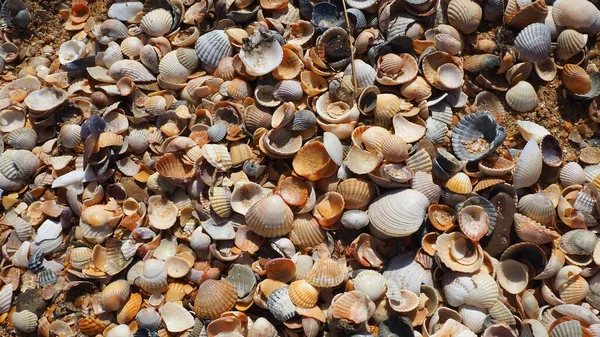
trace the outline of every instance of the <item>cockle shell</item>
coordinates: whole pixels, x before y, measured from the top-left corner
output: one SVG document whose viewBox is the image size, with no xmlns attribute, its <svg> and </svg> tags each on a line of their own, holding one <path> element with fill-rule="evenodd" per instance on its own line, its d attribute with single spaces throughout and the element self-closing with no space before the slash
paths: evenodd
<svg viewBox="0 0 600 337">
<path fill-rule="evenodd" d="M 386 289 L 386 281 L 385 277 L 381 274 L 375 271 L 370 270 L 366 270 L 359 273 L 354 279 L 354 285 L 355 289 L 362 292 L 368 296 L 372 301 L 376 301 L 382 297 L 385 293 Z"/>
<path fill-rule="evenodd" d="M 162 36 L 166 34 L 172 30 L 173 23 L 173 17 L 170 12 L 162 8 L 157 9 L 153 10 L 144 15 L 140 23 L 140 29 L 145 33 L 150 36 L 155 37 Z"/>
<path fill-rule="evenodd" d="M 181 332 L 191 328 L 194 326 L 195 322 L 194 318 L 189 311 L 182 306 L 171 302 L 166 302 L 160 309 L 160 315 L 165 325 L 166 329 L 170 332 Z"/>
<path fill-rule="evenodd" d="M 283 235 L 289 232 L 293 224 L 293 214 L 291 210 L 279 195 L 272 195 L 255 203 L 246 213 L 246 223 L 250 229 L 260 235 L 267 237 L 275 237 Z"/>
<path fill-rule="evenodd" d="M 130 288 L 129 283 L 125 280 L 116 280 L 108 285 L 102 292 L 102 296 L 101 298 L 103 307 L 109 310 L 118 310 L 126 303 L 129 298 L 130 294 Z"/>
<path fill-rule="evenodd" d="M 21 310 L 23 311 L 16 312 L 12 314 L 11 319 L 12 325 L 18 330 L 24 333 L 29 333 L 34 332 L 38 324 L 37 320 L 38 320 L 37 316 L 29 310 Z"/>
<path fill-rule="evenodd" d="M 528 141 L 520 155 L 515 167 L 513 177 L 513 186 L 516 188 L 521 188 L 533 185 L 540 177 L 542 169 L 542 153 L 535 140 L 532 139 Z"/>
<path fill-rule="evenodd" d="M 585 94 L 589 92 L 592 88 L 592 81 L 590 77 L 584 69 L 576 65 L 571 64 L 567 64 L 563 69 L 562 76 L 564 85 L 571 91 L 576 94 Z"/>
<path fill-rule="evenodd" d="M 532 62 L 539 62 L 544 60 L 549 56 L 551 48 L 551 33 L 549 28 L 543 23 L 532 23 L 519 32 L 514 43 L 515 48 L 520 52 L 520 59 Z"/>
<path fill-rule="evenodd" d="M 585 34 L 582 34 L 572 29 L 567 29 L 562 31 L 558 37 L 556 43 L 557 43 L 557 47 L 555 51 L 557 57 L 561 60 L 567 60 L 575 55 L 581 51 L 585 46 L 589 37 Z"/>
<path fill-rule="evenodd" d="M 506 132 L 503 126 L 498 125 L 490 114 L 481 112 L 465 116 L 453 130 L 452 141 L 452 145 L 454 152 L 458 158 L 462 160 L 475 161 L 480 159 L 492 152 L 502 144 L 506 136 Z"/>
<path fill-rule="evenodd" d="M 231 310 L 236 302 L 237 296 L 237 290 L 230 282 L 223 280 L 216 280 L 208 279 L 200 284 L 197 295 L 194 302 L 194 310 L 198 316 L 203 319 L 216 319 L 223 313 L 226 311 Z"/>
<path fill-rule="evenodd" d="M 552 17 L 557 26 L 575 29 L 585 33 L 596 34 L 600 29 L 600 12 L 591 2 L 584 0 L 568 0 L 564 1 L 560 0 L 553 4 Z M 577 14 L 572 11 L 572 8 L 578 8 Z"/>
<path fill-rule="evenodd" d="M 482 8 L 476 2 L 469 0 L 451 0 L 448 6 L 448 20 L 451 25 L 465 34 L 469 34 L 476 31 L 482 18 Z"/>
<path fill-rule="evenodd" d="M 121 60 L 114 63 L 110 68 L 108 72 L 108 75 L 115 79 L 120 79 L 124 77 L 129 77 L 135 82 L 151 82 L 156 80 L 156 77 L 146 68 L 139 62 L 131 60 Z"/>
<path fill-rule="evenodd" d="M 538 99 L 536 91 L 530 83 L 525 81 L 520 81 L 506 92 L 506 100 L 508 105 L 513 109 L 519 112 L 528 112 L 534 109 L 538 106 Z"/>
</svg>

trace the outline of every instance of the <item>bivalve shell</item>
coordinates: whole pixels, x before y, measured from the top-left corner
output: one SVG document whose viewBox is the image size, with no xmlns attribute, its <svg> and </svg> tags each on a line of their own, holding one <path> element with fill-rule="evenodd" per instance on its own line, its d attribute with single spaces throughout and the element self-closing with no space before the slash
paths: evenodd
<svg viewBox="0 0 600 337">
<path fill-rule="evenodd" d="M 402 237 L 410 235 L 418 230 L 422 223 L 429 205 L 429 201 L 424 194 L 415 190 L 408 189 L 403 191 L 389 192 L 382 195 L 374 200 L 369 207 L 370 227 L 374 235 L 381 238 Z"/>
<path fill-rule="evenodd" d="M 551 49 L 551 31 L 544 23 L 533 23 L 521 30 L 517 36 L 514 43 L 515 48 L 520 52 L 520 59 L 532 62 L 540 62 L 544 60 L 549 56 Z"/>
<path fill-rule="evenodd" d="M 30 333 L 36 330 L 38 318 L 35 314 L 28 310 L 23 310 L 18 312 L 13 313 L 11 317 L 11 321 L 14 327 L 18 330 L 25 333 Z"/>
<path fill-rule="evenodd" d="M 513 109 L 519 112 L 528 112 L 535 109 L 538 105 L 538 99 L 536 91 L 530 83 L 525 81 L 520 81 L 514 86 L 509 89 L 506 93 L 506 101 L 509 106 Z"/>
<path fill-rule="evenodd" d="M 483 12 L 478 3 L 470 0 L 451 0 L 448 6 L 447 14 L 449 23 L 456 28 L 465 34 L 469 34 L 475 32 L 477 29 L 481 20 Z"/>
</svg>

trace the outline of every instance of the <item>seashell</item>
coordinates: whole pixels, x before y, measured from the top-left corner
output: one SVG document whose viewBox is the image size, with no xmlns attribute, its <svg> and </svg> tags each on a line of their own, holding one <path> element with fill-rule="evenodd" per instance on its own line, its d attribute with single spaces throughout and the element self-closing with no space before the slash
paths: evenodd
<svg viewBox="0 0 600 337">
<path fill-rule="evenodd" d="M 273 93 L 273 97 L 281 101 L 297 101 L 301 99 L 304 94 L 300 82 L 291 80 L 285 80 L 278 83 L 277 84 Z"/>
<path fill-rule="evenodd" d="M 490 221 L 489 217 L 482 207 L 473 205 L 471 205 L 462 208 L 457 215 L 460 228 L 463 233 L 470 239 L 476 242 L 478 242 L 483 236 L 487 234 L 490 227 Z"/>
<path fill-rule="evenodd" d="M 549 56 L 551 49 L 551 33 L 549 28 L 543 23 L 532 23 L 519 32 L 514 42 L 514 46 L 520 53 L 519 58 L 526 61 L 534 62 L 540 62 L 544 60 Z"/>
<path fill-rule="evenodd" d="M 560 241 L 560 248 L 563 252 L 567 254 L 584 255 L 591 255 L 594 251 L 596 245 L 597 239 L 594 233 L 586 230 L 579 229 L 575 229 L 568 232 L 561 236 Z"/>
<path fill-rule="evenodd" d="M 295 217 L 292 227 L 289 233 L 289 238 L 297 245 L 301 247 L 313 247 L 325 241 L 325 233 L 316 220 L 311 214 L 302 214 Z"/>
<path fill-rule="evenodd" d="M 325 177 L 327 173 L 331 170 L 331 167 L 338 168 L 331 159 L 323 143 L 316 141 L 305 144 L 295 155 L 292 164 L 294 171 L 299 175 L 306 178 L 311 181 L 315 181 Z"/>
<path fill-rule="evenodd" d="M 567 88 L 574 93 L 579 94 L 585 94 L 589 92 L 592 88 L 592 84 L 591 79 L 584 69 L 576 65 L 570 64 L 564 66 L 562 74 L 563 82 Z"/>
<path fill-rule="evenodd" d="M 240 51 L 240 58 L 244 64 L 249 75 L 261 76 L 270 72 L 279 66 L 283 58 L 283 50 L 280 45 L 271 34 L 257 31 L 246 40 Z M 264 58 L 266 54 L 270 58 Z"/>
<path fill-rule="evenodd" d="M 337 192 L 343 197 L 345 204 L 345 209 L 359 209 L 365 206 L 375 197 L 376 191 L 374 185 L 367 181 L 360 179 L 351 178 L 340 183 L 337 188 Z"/>
<path fill-rule="evenodd" d="M 555 214 L 554 205 L 551 199 L 544 193 L 538 191 L 538 193 L 526 195 L 521 198 L 518 203 L 519 212 L 528 217 L 546 226 L 550 226 L 554 225 L 555 219 Z"/>
<path fill-rule="evenodd" d="M 500 157 L 488 156 L 488 157 L 479 162 L 478 166 L 481 172 L 482 172 L 487 176 L 503 176 L 511 172 L 515 165 L 515 163 L 507 159 Z"/>
<path fill-rule="evenodd" d="M 569 162 L 561 168 L 559 179 L 560 177 L 561 184 L 565 187 L 573 185 L 581 185 L 585 183 L 585 172 L 579 164 L 575 162 Z"/>
<path fill-rule="evenodd" d="M 33 114 L 34 113 L 43 116 L 48 113 L 53 111 L 60 106 L 66 101 L 67 96 L 67 92 L 59 88 L 52 86 L 53 87 L 48 87 L 32 92 L 25 98 L 24 102 Z"/>
<path fill-rule="evenodd" d="M 107 14 L 109 18 L 114 19 L 121 21 L 131 22 L 137 18 L 143 9 L 143 2 L 131 1 L 133 2 L 113 3 L 108 9 Z"/>
<path fill-rule="evenodd" d="M 398 163 L 402 162 L 408 158 L 408 147 L 406 143 L 401 136 L 394 135 L 389 135 L 383 138 L 381 145 L 381 151 L 385 159 L 391 162 Z"/>
<path fill-rule="evenodd" d="M 515 212 L 514 219 L 514 224 L 516 232 L 520 239 L 524 241 L 531 242 L 537 244 L 543 244 L 551 242 L 556 239 L 560 237 L 558 233 L 547 228 L 543 226 L 536 221 L 524 215 Z"/>
<path fill-rule="evenodd" d="M 102 306 L 108 310 L 114 311 L 119 309 L 126 303 L 130 296 L 130 287 L 129 283 L 125 280 L 117 280 L 110 283 L 102 292 L 101 300 Z"/>
<path fill-rule="evenodd" d="M 144 262 L 143 272 L 141 276 L 140 283 L 141 288 L 148 292 L 152 294 L 159 294 L 164 292 L 168 289 L 167 276 L 167 267 L 165 262 L 161 260 L 155 259 L 149 259 Z"/>
<path fill-rule="evenodd" d="M 202 152 L 204 157 L 212 166 L 221 171 L 226 171 L 232 167 L 232 163 L 231 156 L 228 151 L 226 147 L 222 145 L 212 144 L 207 144 L 202 147 Z"/>
<path fill-rule="evenodd" d="M 535 90 L 532 85 L 524 81 L 520 81 L 506 92 L 506 96 L 507 104 L 513 109 L 519 112 L 526 112 L 530 111 L 534 109 L 538 106 L 538 99 Z"/>
<path fill-rule="evenodd" d="M 508 2 L 504 16 L 504 20 L 509 26 L 521 29 L 532 23 L 539 22 L 544 22 L 548 14 L 548 7 L 544 1 L 534 1 L 522 3 L 514 0 Z"/>
<path fill-rule="evenodd" d="M 133 320 L 141 307 L 142 301 L 141 294 L 135 293 L 130 295 L 129 299 L 119 311 L 117 315 L 117 322 L 121 324 L 126 324 Z"/>
<path fill-rule="evenodd" d="M 448 6 L 447 16 L 450 24 L 465 34 L 470 34 L 476 31 L 482 18 L 482 8 L 475 2 L 468 0 L 451 0 Z"/>
<path fill-rule="evenodd" d="M 136 315 L 135 318 L 139 328 L 145 328 L 151 330 L 157 330 L 161 325 L 161 317 L 159 313 L 151 307 L 141 309 Z"/>
<path fill-rule="evenodd" d="M 92 250 L 86 247 L 75 247 L 71 252 L 69 261 L 74 268 L 81 270 L 88 268 L 92 262 Z"/>
<path fill-rule="evenodd" d="M 130 329 L 127 325 L 123 324 L 120 324 L 110 329 L 106 335 L 108 337 L 134 337 L 134 336 Z"/>
<path fill-rule="evenodd" d="M 191 314 L 191 313 L 182 306 L 171 302 L 166 302 L 160 309 L 160 315 L 164 324 L 166 328 L 169 332 L 181 332 L 189 329 L 193 327 L 195 323 L 194 317 Z"/>
<path fill-rule="evenodd" d="M 195 47 L 196 53 L 201 63 L 210 69 L 215 69 L 223 58 L 230 56 L 232 49 L 227 34 L 222 30 L 214 30 L 200 36 L 196 42 Z"/>
<path fill-rule="evenodd" d="M 384 295 L 386 291 L 386 278 L 381 274 L 375 271 L 371 270 L 366 270 L 361 272 L 353 279 L 354 285 L 355 290 L 361 291 L 363 293 L 372 301 L 376 301 Z"/>
<path fill-rule="evenodd" d="M 537 143 L 541 143 L 542 138 L 550 132 L 543 127 L 535 123 L 527 121 L 521 121 L 517 121 L 517 122 L 521 135 L 528 141 L 534 139 Z"/>
<path fill-rule="evenodd" d="M 10 0 L 3 3 L 1 9 L 1 14 L 4 21 L 9 27 L 23 29 L 27 28 L 31 20 L 31 15 L 25 4 L 20 0 Z"/>
<path fill-rule="evenodd" d="M 130 60 L 121 60 L 114 63 L 110 68 L 108 72 L 108 75 L 113 78 L 118 80 L 124 77 L 129 77 L 135 82 L 151 82 L 157 79 L 151 74 L 149 70 L 140 63 L 136 61 Z"/>
<path fill-rule="evenodd" d="M 393 117 L 393 124 L 395 132 L 395 135 L 400 136 L 407 143 L 412 143 L 417 141 L 422 138 L 425 134 L 426 128 L 420 125 L 411 122 L 405 119 L 401 114 L 398 114 Z"/>
<path fill-rule="evenodd" d="M 374 200 L 369 207 L 370 228 L 374 235 L 381 238 L 398 237 L 402 237 L 410 235 L 419 229 L 422 223 L 430 202 L 424 194 L 415 190 L 404 190 L 384 194 Z"/>
<path fill-rule="evenodd" d="M 316 304 L 318 300 L 319 292 L 318 290 L 305 280 L 299 280 L 292 282 L 288 288 L 288 294 L 290 299 L 293 303 L 295 305 L 302 308 L 313 308 Z"/>
<path fill-rule="evenodd" d="M 564 322 L 558 324 L 552 329 L 551 334 L 552 337 L 574 336 L 574 337 L 579 336 L 583 336 L 582 331 L 581 323 L 576 320 L 572 320 Z"/>
<path fill-rule="evenodd" d="M 140 29 L 146 34 L 153 37 L 163 36 L 171 31 L 174 23 L 173 17 L 170 12 L 162 8 L 158 8 L 149 12 L 143 16 L 140 25 Z"/>
<path fill-rule="evenodd" d="M 416 60 L 409 54 L 403 53 L 401 54 L 387 54 L 380 57 L 378 61 L 378 71 L 376 79 L 379 83 L 386 85 L 398 85 L 407 83 L 416 78 L 418 70 L 418 66 Z"/>
<path fill-rule="evenodd" d="M 167 273 L 170 277 L 175 278 L 180 278 L 186 276 L 192 268 L 192 264 L 182 257 L 178 256 L 170 256 L 165 261 L 167 265 Z"/>
<path fill-rule="evenodd" d="M 293 214 L 291 210 L 279 195 L 272 195 L 260 200 L 250 207 L 246 214 L 246 223 L 251 230 L 259 235 L 266 237 L 275 237 L 284 235 L 290 231 L 293 225 Z"/>
<path fill-rule="evenodd" d="M 84 42 L 76 40 L 70 40 L 60 45 L 58 53 L 60 63 L 64 65 L 71 62 L 81 58 L 86 55 L 86 46 Z"/>
<path fill-rule="evenodd" d="M 600 11 L 588 1 L 576 0 L 571 0 L 567 1 L 561 1 L 553 4 L 552 17 L 557 26 L 575 29 L 582 32 L 592 34 L 597 33 L 600 28 L 599 26 L 598 18 L 600 18 Z M 571 8 L 577 8 L 581 10 L 577 16 L 572 12 Z"/>
<path fill-rule="evenodd" d="M 336 223 L 341 216 L 345 206 L 344 197 L 343 199 L 342 195 L 336 192 L 327 192 L 317 200 L 316 204 L 313 210 L 313 215 L 317 220 L 321 226 L 325 227 L 329 227 Z"/>
<path fill-rule="evenodd" d="M 499 290 L 495 280 L 489 275 L 481 272 L 474 275 L 456 272 L 447 272 L 442 279 L 443 290 L 447 303 L 457 307 L 463 304 L 471 305 L 480 308 L 491 308 L 497 301 Z"/>
<path fill-rule="evenodd" d="M 222 218 L 226 218 L 230 216 L 232 212 L 231 203 L 231 191 L 226 187 L 219 187 L 215 186 L 210 189 L 209 194 L 209 199 L 211 203 L 211 207 L 216 214 Z"/>
<path fill-rule="evenodd" d="M 541 174 L 542 168 L 542 153 L 534 139 L 530 139 L 524 148 L 515 166 L 513 176 L 513 185 L 516 189 L 530 186 L 536 183 Z"/>
<path fill-rule="evenodd" d="M 18 312 L 14 312 L 11 316 L 11 322 L 14 327 L 18 330 L 24 333 L 29 333 L 34 332 L 38 324 L 38 319 L 35 314 L 28 310 L 23 310 Z"/>
<path fill-rule="evenodd" d="M 499 147 L 507 136 L 504 128 L 496 123 L 492 116 L 486 113 L 479 112 L 465 116 L 453 130 L 452 141 L 452 146 L 455 154 L 460 160 L 475 161 L 481 159 Z"/>
<path fill-rule="evenodd" d="M 295 309 L 295 304 L 290 300 L 288 289 L 289 287 L 285 286 L 274 290 L 269 296 L 267 300 L 267 305 L 269 310 L 274 317 L 279 321 L 284 322 L 292 318 L 296 314 Z"/>
<path fill-rule="evenodd" d="M 34 129 L 28 128 L 21 128 L 12 131 L 8 133 L 6 137 L 5 142 L 13 147 L 13 148 L 18 149 L 32 150 L 36 145 L 38 136 Z"/>
<path fill-rule="evenodd" d="M 331 258 L 323 258 L 318 260 L 317 260 L 306 277 L 306 280 L 312 285 L 317 288 L 332 288 L 338 286 L 344 281 L 346 272 L 344 271 L 343 267 Z"/>
<path fill-rule="evenodd" d="M 106 327 L 106 325 L 96 318 L 91 316 L 87 316 L 77 321 L 77 326 L 82 333 L 89 336 L 94 336 L 103 331 Z"/>
<path fill-rule="evenodd" d="M 369 218 L 367 213 L 359 210 L 350 210 L 344 212 L 340 220 L 341 223 L 344 227 L 354 229 L 358 229 L 366 227 L 369 223 Z"/>
<path fill-rule="evenodd" d="M 455 193 L 462 194 L 467 194 L 472 191 L 472 187 L 470 179 L 464 172 L 459 172 L 453 176 L 447 181 L 445 186 L 451 191 Z"/>
<path fill-rule="evenodd" d="M 572 29 L 566 29 L 560 33 L 556 41 L 557 45 L 555 52 L 557 57 L 561 60 L 567 60 L 569 59 L 578 53 L 584 48 L 587 43 L 588 38 L 586 34 L 582 34 Z"/>
<path fill-rule="evenodd" d="M 511 294 L 518 294 L 525 290 L 529 281 L 528 267 L 526 265 L 511 259 L 508 259 L 501 261 L 497 269 L 497 278 L 501 287 Z"/>
<path fill-rule="evenodd" d="M 366 295 L 359 291 L 351 291 L 342 294 L 333 304 L 333 309 L 332 314 L 333 318 L 345 320 L 358 324 L 364 323 L 372 317 L 375 312 L 375 305 Z"/>
<path fill-rule="evenodd" d="M 452 270 L 462 272 L 475 272 L 480 268 L 483 262 L 483 254 L 480 246 L 476 243 L 470 240 L 460 232 L 453 232 L 455 233 L 441 234 L 436 240 L 436 250 L 440 257 L 440 259 L 446 266 Z"/>
<path fill-rule="evenodd" d="M 178 209 L 176 205 L 171 201 L 166 198 L 159 195 L 154 195 L 149 198 L 148 203 L 148 216 L 149 224 L 155 228 L 161 230 L 168 229 L 174 225 L 176 221 L 178 214 Z"/>
</svg>

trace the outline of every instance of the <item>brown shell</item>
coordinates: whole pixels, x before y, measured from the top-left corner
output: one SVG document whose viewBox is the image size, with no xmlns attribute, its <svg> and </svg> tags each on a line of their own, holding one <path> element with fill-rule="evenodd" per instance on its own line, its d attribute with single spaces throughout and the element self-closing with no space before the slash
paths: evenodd
<svg viewBox="0 0 600 337">
<path fill-rule="evenodd" d="M 319 295 L 319 291 L 308 282 L 305 280 L 298 280 L 291 283 L 288 289 L 289 295 L 290 298 L 295 305 L 299 307 L 308 309 L 314 307 L 318 300 Z"/>
<path fill-rule="evenodd" d="M 194 310 L 198 317 L 202 319 L 214 319 L 219 318 L 221 314 L 232 309 L 236 303 L 237 297 L 237 290 L 235 286 L 229 282 L 224 280 L 218 280 L 208 279 L 200 284 L 194 303 Z"/>
<path fill-rule="evenodd" d="M 304 214 L 300 214 L 295 217 L 289 235 L 290 240 L 296 245 L 302 248 L 313 247 L 325 241 L 325 232 L 314 217 L 309 213 Z"/>
<path fill-rule="evenodd" d="M 373 183 L 363 179 L 357 178 L 351 178 L 343 181 L 337 186 L 337 191 L 344 199 L 345 205 L 345 209 L 359 209 L 364 207 L 369 204 L 372 199 L 376 196 L 377 191 Z"/>
<path fill-rule="evenodd" d="M 103 322 L 96 318 L 91 316 L 88 316 L 81 319 L 76 323 L 79 328 L 80 332 L 88 336 L 95 336 L 102 333 L 106 326 Z"/>
</svg>

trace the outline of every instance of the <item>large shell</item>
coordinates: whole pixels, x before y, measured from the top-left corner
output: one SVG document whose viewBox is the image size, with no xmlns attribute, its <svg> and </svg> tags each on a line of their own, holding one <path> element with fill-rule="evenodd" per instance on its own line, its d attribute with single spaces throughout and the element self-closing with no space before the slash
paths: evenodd
<svg viewBox="0 0 600 337">
<path fill-rule="evenodd" d="M 509 89 L 506 93 L 506 100 L 508 105 L 515 110 L 519 112 L 528 112 L 534 109 L 538 106 L 538 99 L 537 94 L 533 86 L 528 82 L 524 81 L 520 81 L 514 86 Z"/>
<path fill-rule="evenodd" d="M 261 236 L 270 237 L 275 237 L 284 235 L 289 232 L 293 224 L 293 214 L 291 210 L 279 195 L 272 195 L 255 203 L 247 212 L 245 217 L 246 223 L 250 229 Z"/>
<path fill-rule="evenodd" d="M 375 199 L 369 207 L 369 217 L 371 222 L 370 227 L 373 234 L 381 238 L 400 237 L 407 236 L 417 231 L 424 219 L 427 209 L 429 206 L 429 201 L 424 194 L 415 190 L 408 189 L 403 191 L 389 192 Z"/>
<path fill-rule="evenodd" d="M 481 20 L 483 12 L 478 3 L 470 0 L 451 0 L 448 6 L 447 14 L 449 23 L 456 28 L 465 34 L 469 34 L 475 32 L 477 29 Z"/>
<path fill-rule="evenodd" d="M 231 310 L 236 302 L 237 298 L 237 289 L 230 282 L 223 280 L 216 280 L 208 279 L 200 284 L 194 303 L 194 310 L 200 319 L 215 319 L 225 312 Z"/>
<path fill-rule="evenodd" d="M 21 310 L 23 311 L 16 312 L 12 314 L 11 319 L 12 325 L 18 330 L 25 333 L 30 333 L 36 330 L 38 322 L 37 323 L 38 318 L 35 314 L 28 310 Z"/>
<path fill-rule="evenodd" d="M 497 149 L 502 143 L 506 137 L 506 133 L 504 127 L 498 125 L 494 119 L 490 114 L 481 112 L 465 116 L 453 130 L 452 143 L 454 152 L 458 158 L 462 160 L 473 161 L 479 160 Z"/>
<path fill-rule="evenodd" d="M 556 56 L 561 60 L 567 60 L 569 59 L 581 51 L 585 46 L 589 37 L 585 34 L 580 33 L 575 30 L 571 29 L 567 29 L 561 32 L 556 41 L 557 45 L 555 52 Z"/>
<path fill-rule="evenodd" d="M 150 36 L 155 37 L 162 36 L 170 32 L 172 28 L 173 24 L 173 17 L 170 12 L 162 8 L 158 8 L 144 15 L 140 23 L 140 27 L 143 32 Z"/>
<path fill-rule="evenodd" d="M 551 31 L 544 23 L 533 23 L 521 30 L 517 36 L 514 43 L 515 48 L 520 52 L 520 59 L 532 62 L 540 62 L 544 60 L 549 56 L 551 49 Z"/>
<path fill-rule="evenodd" d="M 586 0 L 560 0 L 553 3 L 552 17 L 557 26 L 576 29 L 582 32 L 593 34 L 597 33 L 600 29 L 600 11 L 590 2 Z M 573 11 L 573 8 L 577 8 L 577 11 Z"/>
<path fill-rule="evenodd" d="M 214 30 L 200 36 L 196 42 L 195 47 L 196 53 L 202 65 L 214 70 L 222 59 L 231 55 L 232 48 L 228 37 L 224 30 Z"/>
</svg>

